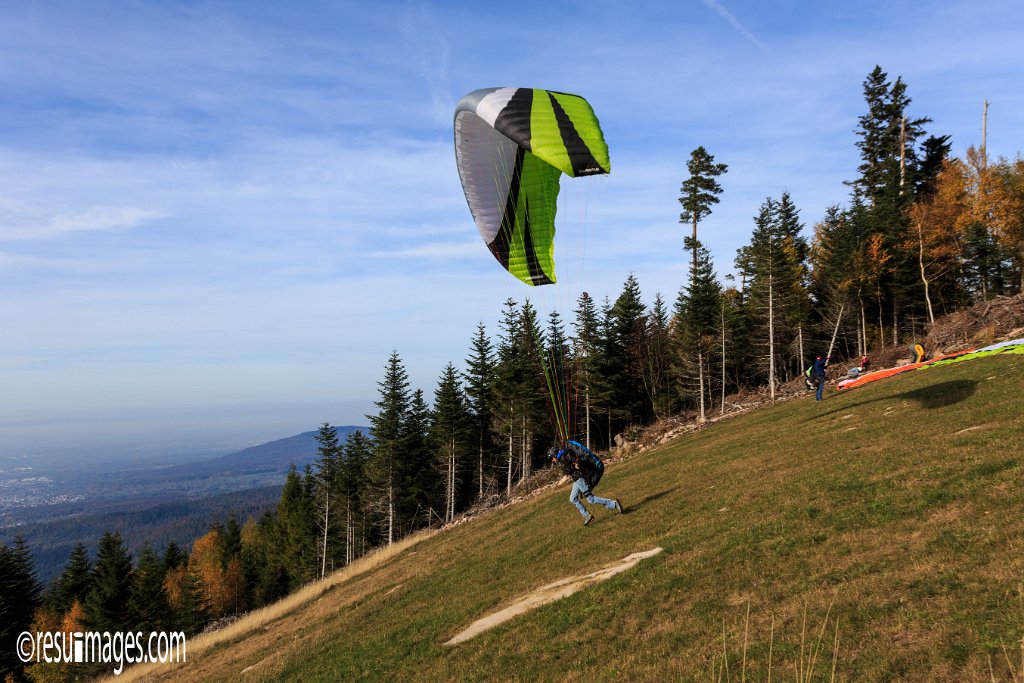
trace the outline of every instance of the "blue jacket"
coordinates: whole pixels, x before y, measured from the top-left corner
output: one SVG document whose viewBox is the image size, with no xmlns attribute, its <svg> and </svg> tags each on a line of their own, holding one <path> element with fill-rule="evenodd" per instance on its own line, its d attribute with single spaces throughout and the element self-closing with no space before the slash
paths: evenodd
<svg viewBox="0 0 1024 683">
<path fill-rule="evenodd" d="M 574 480 L 584 479 L 590 487 L 594 487 L 600 479 L 604 468 L 603 461 L 577 441 L 568 441 L 565 447 L 559 450 L 558 459 L 565 473 Z"/>
<path fill-rule="evenodd" d="M 828 358 L 819 358 L 814 361 L 813 367 L 813 373 L 814 377 L 819 378 L 823 378 L 825 375 L 825 370 L 828 364 Z"/>
</svg>

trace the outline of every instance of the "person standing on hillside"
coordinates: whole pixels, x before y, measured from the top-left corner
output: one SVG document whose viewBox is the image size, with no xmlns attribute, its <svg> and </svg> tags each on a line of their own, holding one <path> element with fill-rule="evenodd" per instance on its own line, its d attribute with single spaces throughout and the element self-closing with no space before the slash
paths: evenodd
<svg viewBox="0 0 1024 683">
<path fill-rule="evenodd" d="M 561 466 L 566 475 L 573 479 L 573 483 L 569 500 L 578 510 L 584 519 L 584 526 L 589 525 L 595 517 L 580 502 L 581 496 L 593 505 L 602 505 L 608 508 L 622 513 L 623 509 L 619 500 L 602 498 L 592 494 L 603 474 L 604 465 L 600 458 L 578 442 L 569 440 L 562 446 L 552 446 L 548 451 L 548 458 Z"/>
<path fill-rule="evenodd" d="M 812 367 L 812 374 L 817 385 L 816 396 L 817 401 L 823 400 L 823 394 L 825 382 L 825 372 L 828 365 L 828 359 L 818 355 Z"/>
</svg>

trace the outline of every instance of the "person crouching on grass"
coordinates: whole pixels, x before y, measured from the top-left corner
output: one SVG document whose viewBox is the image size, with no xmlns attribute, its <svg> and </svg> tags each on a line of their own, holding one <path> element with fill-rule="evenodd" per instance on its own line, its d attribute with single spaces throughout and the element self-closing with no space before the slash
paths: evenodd
<svg viewBox="0 0 1024 683">
<path fill-rule="evenodd" d="M 618 499 L 607 499 L 593 495 L 593 490 L 600 480 L 604 470 L 604 463 L 593 453 L 577 441 L 567 441 L 562 447 L 552 446 L 548 451 L 548 456 L 553 462 L 560 464 L 565 474 L 574 479 L 569 500 L 578 510 L 584 519 L 583 524 L 588 526 L 595 518 L 580 502 L 581 495 L 591 504 L 604 506 L 622 513 L 623 509 Z"/>
</svg>

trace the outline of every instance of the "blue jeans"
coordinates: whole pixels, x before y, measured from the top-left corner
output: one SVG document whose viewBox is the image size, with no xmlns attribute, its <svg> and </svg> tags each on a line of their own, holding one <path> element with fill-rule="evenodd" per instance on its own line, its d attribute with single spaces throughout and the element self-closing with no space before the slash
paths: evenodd
<svg viewBox="0 0 1024 683">
<path fill-rule="evenodd" d="M 610 509 L 616 509 L 615 501 L 599 497 L 593 495 L 584 479 L 581 478 L 574 481 L 569 500 L 579 511 L 581 515 L 585 518 L 590 514 L 579 500 L 582 494 L 589 503 L 597 505 L 602 505 Z"/>
<path fill-rule="evenodd" d="M 823 398 L 823 392 L 825 384 L 824 377 L 820 377 L 817 380 L 816 401 L 821 401 Z"/>
</svg>

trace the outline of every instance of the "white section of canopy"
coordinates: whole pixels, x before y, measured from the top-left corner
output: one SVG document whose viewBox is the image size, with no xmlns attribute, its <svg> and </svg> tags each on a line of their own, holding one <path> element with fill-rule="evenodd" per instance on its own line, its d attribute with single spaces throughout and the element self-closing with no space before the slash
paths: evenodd
<svg viewBox="0 0 1024 683">
<path fill-rule="evenodd" d="M 455 144 L 457 164 L 466 198 L 475 222 L 485 243 L 491 244 L 500 229 L 514 169 L 518 145 L 493 129 L 493 123 L 470 111 L 460 111 L 455 118 Z M 491 99 L 491 94 L 482 101 L 478 111 L 482 109 L 490 116 L 494 107 L 501 101 L 500 96 L 486 109 L 483 104 Z M 499 106 L 504 107 L 515 88 L 505 88 L 493 94 L 506 92 L 510 93 Z"/>
<path fill-rule="evenodd" d="M 513 96 L 520 88 L 500 88 L 482 98 L 476 109 L 478 115 L 493 128 L 498 115 L 507 105 Z"/>
</svg>

